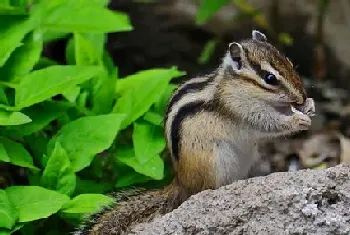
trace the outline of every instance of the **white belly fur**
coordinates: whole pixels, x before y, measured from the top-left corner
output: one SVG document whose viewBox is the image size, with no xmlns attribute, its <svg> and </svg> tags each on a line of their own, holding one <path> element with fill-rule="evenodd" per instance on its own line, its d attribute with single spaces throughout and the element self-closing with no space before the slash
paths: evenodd
<svg viewBox="0 0 350 235">
<path fill-rule="evenodd" d="M 258 147 L 254 140 L 250 141 L 243 141 L 239 143 L 235 143 L 226 141 L 222 141 L 218 140 L 215 145 L 214 150 L 214 157 L 216 164 L 217 188 L 221 186 L 230 184 L 240 179 L 243 179 L 247 176 L 250 169 L 259 156 L 258 153 Z"/>
</svg>

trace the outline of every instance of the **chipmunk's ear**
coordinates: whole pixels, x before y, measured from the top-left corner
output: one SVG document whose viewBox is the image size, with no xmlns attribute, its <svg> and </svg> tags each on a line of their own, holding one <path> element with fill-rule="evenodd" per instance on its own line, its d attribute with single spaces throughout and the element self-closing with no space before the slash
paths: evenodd
<svg viewBox="0 0 350 235">
<path fill-rule="evenodd" d="M 244 51 L 242 45 L 238 43 L 234 42 L 229 44 L 229 50 L 230 56 L 232 60 L 235 64 L 236 69 L 241 69 L 242 65 L 242 59 L 244 56 Z"/>
<path fill-rule="evenodd" d="M 266 35 L 256 30 L 253 30 L 252 33 L 252 38 L 253 40 L 262 41 L 264 42 L 268 40 L 267 39 Z"/>
</svg>

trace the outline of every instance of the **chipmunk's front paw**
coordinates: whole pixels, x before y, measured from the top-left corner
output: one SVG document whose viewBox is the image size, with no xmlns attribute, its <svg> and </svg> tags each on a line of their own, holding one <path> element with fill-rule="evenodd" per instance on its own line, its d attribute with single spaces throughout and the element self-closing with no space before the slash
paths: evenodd
<svg viewBox="0 0 350 235">
<path fill-rule="evenodd" d="M 297 107 L 297 109 L 301 111 L 302 113 L 307 115 L 308 116 L 314 116 L 315 114 L 315 103 L 313 99 L 311 98 L 307 98 L 304 104 Z"/>
<path fill-rule="evenodd" d="M 311 125 L 311 120 L 309 116 L 303 113 L 296 111 L 292 117 L 291 115 L 290 122 L 292 129 L 297 131 L 302 130 L 307 130 Z"/>
</svg>

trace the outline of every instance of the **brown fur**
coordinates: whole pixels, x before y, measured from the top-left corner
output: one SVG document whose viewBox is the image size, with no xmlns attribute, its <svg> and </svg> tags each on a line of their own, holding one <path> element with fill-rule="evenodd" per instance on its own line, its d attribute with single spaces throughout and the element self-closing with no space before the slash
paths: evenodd
<svg viewBox="0 0 350 235">
<path fill-rule="evenodd" d="M 248 61 L 252 61 L 259 64 L 262 61 L 266 61 L 270 63 L 272 67 L 279 71 L 282 76 L 297 90 L 302 94 L 304 99 L 306 98 L 306 95 L 304 87 L 299 75 L 296 72 L 288 58 L 283 55 L 275 48 L 266 42 L 248 40 L 242 43 L 243 47 L 245 47 L 245 51 L 248 59 Z"/>
<path fill-rule="evenodd" d="M 208 130 L 210 130 L 205 123 L 209 121 L 202 118 L 207 114 L 203 113 L 186 120 L 181 124 L 184 126 L 190 126 L 194 124 L 204 127 L 199 129 L 187 128 L 183 128 L 181 135 L 183 136 L 182 140 L 180 144 L 181 148 L 180 152 L 181 160 L 175 163 L 175 169 L 177 172 L 177 176 L 183 191 L 184 189 L 189 196 L 205 189 L 214 189 L 216 186 L 214 165 L 212 156 L 213 154 L 213 141 L 211 137 L 206 140 L 196 139 L 197 136 L 209 135 Z M 215 139 L 215 134 L 211 132 L 211 136 Z"/>
</svg>

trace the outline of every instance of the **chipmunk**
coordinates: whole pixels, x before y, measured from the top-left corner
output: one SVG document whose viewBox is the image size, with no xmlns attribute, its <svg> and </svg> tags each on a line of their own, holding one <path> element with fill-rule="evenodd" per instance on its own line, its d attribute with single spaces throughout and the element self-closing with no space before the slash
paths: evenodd
<svg viewBox="0 0 350 235">
<path fill-rule="evenodd" d="M 170 99 L 165 118 L 165 133 L 167 144 L 172 160 L 175 176 L 173 182 L 163 190 L 139 191 L 126 197 L 114 208 L 95 217 L 90 227 L 86 226 L 76 234 L 127 234 L 135 224 L 165 213 L 177 207 L 190 196 L 206 189 L 215 189 L 246 177 L 250 168 L 258 158 L 258 144 L 270 138 L 291 134 L 309 128 L 311 124 L 310 116 L 314 116 L 315 110 L 313 98 L 307 98 L 301 79 L 294 69 L 292 62 L 268 42 L 266 36 L 257 30 L 252 30 L 252 38 L 230 44 L 221 64 L 215 72 L 207 76 L 193 78 L 179 86 Z"/>
</svg>

